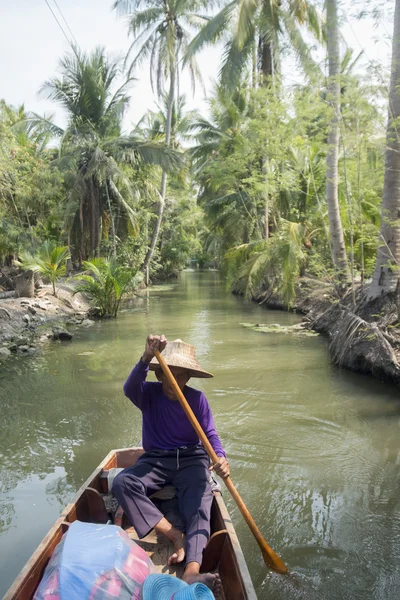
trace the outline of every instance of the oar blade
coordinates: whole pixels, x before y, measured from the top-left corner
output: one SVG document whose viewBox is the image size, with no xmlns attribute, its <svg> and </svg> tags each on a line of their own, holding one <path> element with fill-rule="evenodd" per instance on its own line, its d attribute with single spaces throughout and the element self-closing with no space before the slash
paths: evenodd
<svg viewBox="0 0 400 600">
<path fill-rule="evenodd" d="M 284 574 L 288 573 L 288 569 L 279 556 L 272 548 L 268 547 L 268 550 L 261 548 L 262 554 L 264 561 L 265 565 L 269 568 L 280 574 Z"/>
</svg>

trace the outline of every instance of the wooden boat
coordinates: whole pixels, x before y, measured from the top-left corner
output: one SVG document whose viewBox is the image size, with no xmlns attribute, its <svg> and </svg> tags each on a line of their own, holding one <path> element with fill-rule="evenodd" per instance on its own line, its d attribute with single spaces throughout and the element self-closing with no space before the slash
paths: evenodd
<svg viewBox="0 0 400 600">
<path fill-rule="evenodd" d="M 34 553 L 5 596 L 3 600 L 31 600 L 40 582 L 47 564 L 54 550 L 71 523 L 76 520 L 95 523 L 107 523 L 111 518 L 114 523 L 124 528 L 132 539 L 139 543 L 151 558 L 158 572 L 167 573 L 180 577 L 183 572 L 183 565 L 167 565 L 168 558 L 173 552 L 171 542 L 163 536 L 158 537 L 154 531 L 142 540 L 138 540 L 137 534 L 119 507 L 110 508 L 109 501 L 110 497 L 108 481 L 113 468 L 123 468 L 133 465 L 144 451 L 140 448 L 112 450 L 99 466 L 81 487 L 73 500 L 64 510 Z M 218 570 L 222 581 L 222 600 L 257 600 L 255 592 L 239 542 L 220 492 L 215 490 L 211 516 L 211 537 L 205 550 L 201 571 L 206 572 Z"/>
</svg>

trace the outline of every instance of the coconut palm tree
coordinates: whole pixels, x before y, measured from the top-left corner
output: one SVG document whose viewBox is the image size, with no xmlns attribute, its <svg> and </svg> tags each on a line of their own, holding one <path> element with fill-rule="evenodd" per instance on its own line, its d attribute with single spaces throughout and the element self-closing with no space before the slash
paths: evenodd
<svg viewBox="0 0 400 600">
<path fill-rule="evenodd" d="M 400 0 L 396 0 L 395 8 L 391 74 L 389 98 L 389 109 L 387 129 L 384 184 L 380 233 L 381 242 L 378 249 L 376 266 L 369 292 L 370 298 L 376 298 L 383 294 L 395 291 L 399 292 L 400 278 L 400 224 L 399 220 L 400 210 L 400 142 L 399 137 L 400 99 L 399 87 L 400 83 Z"/>
<path fill-rule="evenodd" d="M 114 6 L 120 13 L 129 15 L 129 31 L 134 39 L 125 61 L 130 62 L 130 72 L 146 60 L 150 60 L 151 83 L 160 98 L 163 94 L 165 81 L 169 82 L 167 110 L 165 130 L 165 142 L 168 147 L 171 143 L 172 118 L 180 70 L 182 66 L 182 58 L 187 52 L 191 35 L 190 31 L 192 27 L 204 23 L 204 19 L 195 12 L 200 8 L 208 3 L 204 0 L 116 0 Z M 167 173 L 163 169 L 160 192 L 160 198 L 157 217 L 149 247 L 142 269 L 146 271 L 151 260 L 157 241 L 161 226 L 165 201 L 167 181 Z M 196 78 L 200 78 L 200 73 L 196 62 L 193 56 L 186 62 L 194 85 Z"/>
<path fill-rule="evenodd" d="M 80 283 L 75 287 L 74 294 L 81 292 L 87 295 L 93 302 L 98 311 L 99 317 L 108 316 L 116 317 L 120 307 L 121 302 L 125 295 L 139 283 L 141 278 L 141 274 L 136 274 L 130 269 L 124 268 L 120 266 L 113 260 L 109 261 L 102 258 L 96 258 L 91 261 L 85 261 L 83 265 L 85 273 L 76 275 L 74 279 Z"/>
<path fill-rule="evenodd" d="M 26 147 L 32 144 L 35 148 L 36 153 L 40 154 L 46 150 L 51 138 L 51 133 L 45 123 L 45 118 L 40 125 L 31 126 L 29 119 L 29 113 L 26 112 L 24 104 L 15 108 L 11 105 L 7 105 L 4 100 L 0 100 L 0 118 L 6 125 L 10 127 L 15 139 L 20 146 Z"/>
<path fill-rule="evenodd" d="M 280 70 L 280 52 L 283 40 L 288 39 L 294 52 L 305 69 L 315 68 L 308 45 L 304 41 L 299 26 L 305 26 L 318 40 L 322 40 L 322 28 L 320 15 L 312 2 L 305 0 L 283 0 L 278 2 L 274 0 L 231 0 L 214 16 L 208 19 L 206 24 L 190 44 L 187 55 L 187 61 L 206 44 L 213 43 L 224 36 L 226 32 L 231 32 L 225 44 L 225 49 L 221 72 L 221 83 L 232 90 L 237 86 L 244 73 L 252 69 L 254 86 L 258 81 L 261 74 L 261 82 L 275 75 Z"/>
<path fill-rule="evenodd" d="M 178 97 L 172 106 L 171 131 L 171 136 L 170 141 L 171 147 L 178 150 L 182 148 L 182 142 L 187 141 L 192 138 L 191 133 L 194 125 L 201 117 L 197 110 L 185 111 L 186 101 L 185 94 Z M 148 111 L 141 120 L 137 126 L 137 130 L 142 131 L 146 139 L 155 140 L 165 139 L 168 110 L 168 95 L 164 94 L 162 98 L 162 103 L 158 104 L 158 111 Z"/>
<path fill-rule="evenodd" d="M 53 77 L 42 85 L 41 94 L 62 105 L 67 112 L 68 122 L 65 130 L 44 119 L 34 116 L 30 120 L 32 126 L 42 126 L 46 122 L 53 135 L 61 139 L 58 162 L 60 168 L 64 170 L 69 188 L 69 202 L 67 210 L 67 221 L 71 244 L 75 246 L 75 256 L 82 260 L 98 253 L 101 237 L 102 222 L 106 214 L 113 220 L 112 204 L 117 204 L 129 220 L 133 228 L 137 225 L 135 213 L 132 207 L 133 188 L 125 173 L 120 167 L 121 162 L 136 163 L 141 161 L 160 165 L 167 169 L 175 160 L 172 151 L 167 152 L 161 145 L 154 142 L 144 142 L 132 136 L 122 136 L 121 131 L 121 120 L 129 102 L 127 92 L 132 81 L 130 77 L 116 89 L 117 78 L 121 75 L 121 61 L 109 59 L 103 48 L 97 48 L 90 56 L 75 48 L 73 54 L 67 54 L 60 62 L 61 77 Z M 115 231 L 112 223 L 114 238 L 115 245 Z"/>
<path fill-rule="evenodd" d="M 258 240 L 232 248 L 225 254 L 225 262 L 229 280 L 233 289 L 248 298 L 258 298 L 262 295 L 265 301 L 274 293 L 279 294 L 287 307 L 291 306 L 295 299 L 296 293 L 296 283 L 301 272 L 307 261 L 306 243 L 310 234 L 306 225 L 281 219 L 279 229 L 268 239 Z"/>
<path fill-rule="evenodd" d="M 222 142 L 227 142 L 235 136 L 246 122 L 248 116 L 249 106 L 249 95 L 248 90 L 244 87 L 239 87 L 232 93 L 226 93 L 225 89 L 219 85 L 215 89 L 209 102 L 211 117 L 208 118 L 200 116 L 192 122 L 190 128 L 192 132 L 192 136 L 197 143 L 190 150 L 196 174 L 200 175 L 206 163 L 213 159 L 213 157 Z"/>
<path fill-rule="evenodd" d="M 57 297 L 56 285 L 57 279 L 66 275 L 67 272 L 66 263 L 70 256 L 68 246 L 59 247 L 53 242 L 46 240 L 43 245 L 34 256 L 27 252 L 21 253 L 21 260 L 16 260 L 15 264 L 19 266 L 24 270 L 40 273 L 45 277 L 50 280 L 53 288 L 53 295 Z"/>
<path fill-rule="evenodd" d="M 200 186 L 198 198 L 205 212 L 210 231 L 205 243 L 207 248 L 215 255 L 223 256 L 227 249 L 244 241 L 248 241 L 258 227 L 258 219 L 253 200 L 239 182 L 235 181 L 238 185 L 228 185 L 218 177 L 214 176 L 210 177 L 208 170 L 213 164 L 215 160 L 228 155 L 240 146 L 249 111 L 248 92 L 245 88 L 236 90 L 231 96 L 219 85 L 210 100 L 210 118 L 200 117 L 194 120 L 191 126 L 192 136 L 196 143 L 189 151 L 191 156 L 194 176 Z"/>
</svg>

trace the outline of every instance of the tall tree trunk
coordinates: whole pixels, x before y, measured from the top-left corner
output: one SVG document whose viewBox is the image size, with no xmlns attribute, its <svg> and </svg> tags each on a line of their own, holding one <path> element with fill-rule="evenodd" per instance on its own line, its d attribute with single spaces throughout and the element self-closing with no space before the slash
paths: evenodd
<svg viewBox="0 0 400 600">
<path fill-rule="evenodd" d="M 109 193 L 108 185 L 108 181 L 106 178 L 105 185 L 106 193 L 109 211 L 110 217 L 111 227 L 113 246 L 113 257 L 115 261 L 117 257 L 116 240 L 116 233 L 114 219 Z"/>
<path fill-rule="evenodd" d="M 267 165 L 267 158 L 265 152 L 262 164 L 262 173 L 264 180 L 265 185 L 264 198 L 264 239 L 269 239 L 269 217 L 270 201 L 268 188 Z"/>
<path fill-rule="evenodd" d="M 272 44 L 260 38 L 259 41 L 259 50 L 262 79 L 261 85 L 264 86 L 269 85 L 274 72 L 273 67 L 273 57 Z M 266 151 L 262 161 L 262 174 L 264 178 L 265 185 L 264 200 L 264 238 L 269 239 L 269 221 L 270 199 L 268 189 L 267 167 L 268 159 Z"/>
<path fill-rule="evenodd" d="M 79 208 L 79 235 L 78 232 L 78 225 L 77 225 L 75 238 L 77 242 L 77 247 L 79 242 L 79 256 L 78 260 L 80 265 L 84 259 L 86 261 L 85 242 L 85 223 L 84 210 L 85 196 L 81 198 Z"/>
<path fill-rule="evenodd" d="M 399 90 L 400 80 L 400 0 L 396 0 L 392 49 L 391 77 L 389 99 L 389 112 L 388 116 L 384 182 L 380 232 L 380 245 L 378 249 L 376 266 L 369 292 L 370 298 L 375 298 L 381 295 L 398 290 L 400 277 L 400 151 L 399 131 L 398 130 L 400 114 L 400 94 Z"/>
<path fill-rule="evenodd" d="M 332 261 L 335 269 L 337 279 L 341 282 L 346 282 L 350 281 L 350 275 L 339 208 L 338 193 L 338 167 L 339 145 L 340 89 L 340 65 L 339 32 L 336 0 L 327 0 L 327 43 L 329 64 L 328 97 L 332 112 L 331 121 L 329 125 L 327 154 L 326 191 L 330 232 Z"/>
<path fill-rule="evenodd" d="M 259 40 L 259 45 L 260 67 L 261 73 L 264 78 L 273 76 L 273 50 L 271 42 L 267 42 L 261 38 Z"/>
<path fill-rule="evenodd" d="M 98 255 L 100 240 L 100 218 L 99 195 L 98 187 L 93 177 L 88 182 L 88 186 L 87 197 L 89 218 L 90 228 L 89 232 L 90 250 L 90 256 L 94 257 Z"/>
<path fill-rule="evenodd" d="M 258 75 L 257 54 L 257 44 L 256 41 L 253 45 L 252 52 L 252 89 L 256 89 L 258 85 Z"/>
<path fill-rule="evenodd" d="M 95 214 L 94 203 L 93 182 L 90 178 L 88 185 L 88 196 L 87 200 L 88 204 L 89 228 L 89 255 L 92 259 L 95 254 Z"/>
<path fill-rule="evenodd" d="M 363 217 L 361 195 L 361 135 L 359 129 L 359 122 L 357 118 L 357 140 L 359 140 L 358 144 L 357 161 L 357 197 L 359 217 L 360 239 L 360 268 L 361 286 L 364 286 L 365 272 L 364 244 L 363 221 Z"/>
<path fill-rule="evenodd" d="M 93 177 L 93 185 L 94 207 L 94 250 L 95 256 L 99 256 L 100 251 L 101 231 L 100 206 L 100 192 L 99 187 L 97 183 Z"/>
<path fill-rule="evenodd" d="M 162 174 L 160 193 L 159 205 L 157 219 L 154 228 L 151 243 L 142 266 L 142 271 L 146 272 L 151 261 L 160 231 L 165 203 L 167 180 L 167 174 L 165 169 Z M 176 66 L 175 59 L 171 65 L 170 78 L 170 85 L 169 89 L 167 113 L 166 130 L 166 144 L 169 148 L 171 141 L 172 115 L 175 98 Z"/>
</svg>

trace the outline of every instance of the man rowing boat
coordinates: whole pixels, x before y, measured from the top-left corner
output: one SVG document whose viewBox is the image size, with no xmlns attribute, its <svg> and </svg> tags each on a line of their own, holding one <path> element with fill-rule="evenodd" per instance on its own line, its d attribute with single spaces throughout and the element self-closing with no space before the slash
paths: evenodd
<svg viewBox="0 0 400 600">
<path fill-rule="evenodd" d="M 219 574 L 206 573 L 200 574 L 203 551 L 210 535 L 210 511 L 213 497 L 210 484 L 210 469 L 222 477 L 228 477 L 230 472 L 226 455 L 214 426 L 212 413 L 205 394 L 186 385 L 191 377 L 207 378 L 213 376 L 202 369 L 196 359 L 194 347 L 179 340 L 168 343 L 164 335 L 158 336 L 149 335 L 146 340 L 145 351 L 129 376 L 124 386 L 124 393 L 142 412 L 142 439 L 145 452 L 133 467 L 127 468 L 118 475 L 113 483 L 113 491 L 140 538 L 144 537 L 153 529 L 167 536 L 173 543 L 175 551 L 169 559 L 169 564 L 186 562 L 183 580 L 190 584 L 198 581 L 204 583 L 218 594 L 220 586 Z M 174 392 L 153 354 L 156 350 L 163 352 L 163 356 L 185 397 L 219 458 L 218 462 L 210 467 L 208 457 Z M 168 484 L 175 486 L 177 492 L 179 511 L 185 523 L 186 537 L 168 521 L 148 497 Z M 155 371 L 159 383 L 145 382 L 149 369 Z"/>
</svg>

